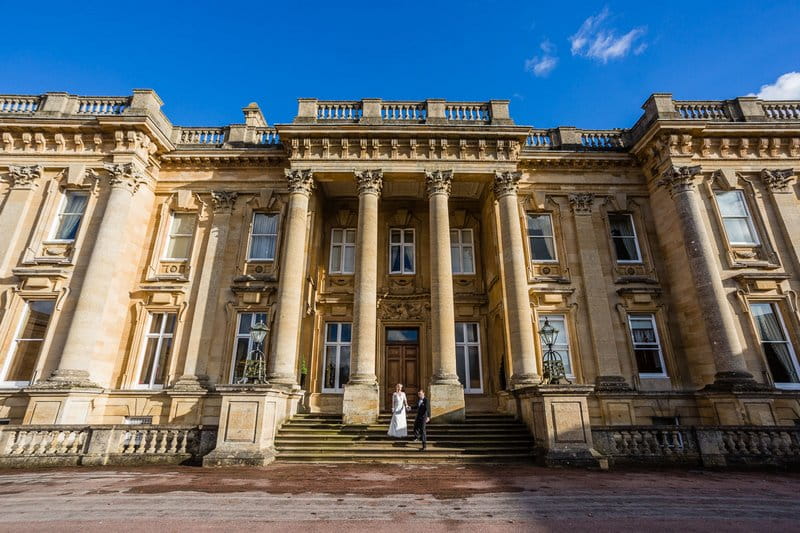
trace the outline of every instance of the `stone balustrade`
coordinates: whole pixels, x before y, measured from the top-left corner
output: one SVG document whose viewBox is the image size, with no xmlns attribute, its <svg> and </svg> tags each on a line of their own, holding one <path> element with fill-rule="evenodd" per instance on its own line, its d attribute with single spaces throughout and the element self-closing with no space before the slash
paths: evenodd
<svg viewBox="0 0 800 533">
<path fill-rule="evenodd" d="M 280 138 L 278 132 L 276 128 L 266 128 L 262 129 L 255 129 L 255 144 L 260 145 L 280 145 Z"/>
<path fill-rule="evenodd" d="M 55 425 L 51 426 L 21 425 L 17 426 L 0 426 L 0 467 L 62 466 L 73 465 L 179 464 L 196 463 L 215 446 L 217 427 L 162 425 L 114 425 L 80 426 Z"/>
<path fill-rule="evenodd" d="M 694 463 L 700 459 L 697 444 L 691 428 L 646 426 L 621 426 L 619 427 L 593 428 L 592 432 L 596 450 L 618 463 L 662 462 L 667 463 L 685 462 Z"/>
<path fill-rule="evenodd" d="M 126 97 L 78 97 L 78 106 L 76 114 L 83 115 L 120 115 L 128 107 L 130 99 Z"/>
<path fill-rule="evenodd" d="M 427 117 L 427 109 L 424 102 L 383 102 L 381 108 L 381 116 L 384 121 L 391 122 L 403 122 L 424 123 Z"/>
<path fill-rule="evenodd" d="M 488 103 L 449 103 L 445 105 L 445 118 L 450 121 L 471 122 L 476 122 L 489 123 L 491 120 L 491 115 L 490 108 Z"/>
<path fill-rule="evenodd" d="M 769 119 L 778 120 L 800 120 L 800 102 L 766 102 L 766 101 L 761 104 L 765 114 Z"/>
<path fill-rule="evenodd" d="M 227 140 L 228 132 L 228 128 L 220 127 L 196 127 L 188 128 L 180 127 L 178 136 L 177 144 L 184 145 L 222 145 Z"/>
<path fill-rule="evenodd" d="M 731 114 L 728 109 L 728 104 L 723 101 L 677 101 L 674 103 L 676 112 L 684 119 L 699 120 L 710 120 L 731 121 Z"/>
<path fill-rule="evenodd" d="M 796 462 L 800 462 L 800 427 L 780 427 L 758 426 L 759 427 L 736 428 L 720 428 L 722 450 L 729 462 L 740 463 L 738 462 L 749 463 L 755 461 L 773 460 Z"/>
<path fill-rule="evenodd" d="M 623 150 L 629 146 L 627 130 L 585 130 L 573 128 L 555 128 L 550 130 L 536 129 L 530 130 L 525 142 L 525 148 L 531 150 L 570 150 L 593 151 L 610 151 Z"/>
<path fill-rule="evenodd" d="M 399 124 L 432 124 L 471 125 L 512 125 L 508 110 L 508 100 L 491 100 L 487 102 L 450 102 L 440 99 L 430 99 L 422 101 L 384 101 L 380 99 L 365 99 L 358 101 L 326 101 L 306 98 L 299 100 L 298 114 L 293 122 L 298 123 L 355 123 L 378 124 L 382 123 Z"/>
<path fill-rule="evenodd" d="M 327 101 L 318 103 L 316 116 L 317 120 L 324 121 L 356 121 L 361 118 L 363 114 L 363 110 L 361 102 L 347 101 Z"/>
<path fill-rule="evenodd" d="M 526 138 L 525 145 L 526 147 L 535 148 L 551 148 L 553 144 L 550 130 L 540 130 L 532 129 Z"/>
<path fill-rule="evenodd" d="M 0 98 L 0 114 L 22 114 L 35 113 L 39 107 L 42 97 L 38 96 L 26 96 L 2 95 Z"/>
</svg>

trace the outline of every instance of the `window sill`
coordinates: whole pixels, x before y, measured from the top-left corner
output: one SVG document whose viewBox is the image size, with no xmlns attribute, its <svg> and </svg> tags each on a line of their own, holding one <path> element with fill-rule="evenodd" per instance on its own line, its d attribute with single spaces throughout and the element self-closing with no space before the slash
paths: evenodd
<svg viewBox="0 0 800 533">
<path fill-rule="evenodd" d="M 641 379 L 668 379 L 669 377 L 667 374 L 663 373 L 659 374 L 651 373 L 639 373 L 638 376 Z"/>
<path fill-rule="evenodd" d="M 800 390 L 800 383 L 775 383 L 774 385 L 776 389 L 787 390 Z"/>
</svg>

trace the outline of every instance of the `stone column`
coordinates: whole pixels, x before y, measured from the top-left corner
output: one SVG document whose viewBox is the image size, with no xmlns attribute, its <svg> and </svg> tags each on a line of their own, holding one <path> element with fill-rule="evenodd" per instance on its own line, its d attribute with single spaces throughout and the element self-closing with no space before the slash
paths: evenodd
<svg viewBox="0 0 800 533">
<path fill-rule="evenodd" d="M 612 313 L 608 300 L 606 279 L 603 272 L 595 231 L 595 223 L 592 217 L 594 205 L 594 195 L 590 193 L 569 194 L 569 200 L 574 217 L 581 265 L 583 287 L 586 299 L 589 322 L 589 331 L 597 361 L 597 376 L 596 380 L 597 390 L 625 390 L 630 388 L 621 373 L 614 335 L 614 327 L 611 319 Z"/>
<path fill-rule="evenodd" d="M 6 200 L 0 213 L 0 240 L 0 277 L 7 277 L 11 275 L 10 271 L 14 266 L 14 261 L 19 252 L 17 245 L 25 226 L 22 222 L 29 208 L 35 190 L 42 175 L 42 167 L 38 165 L 26 166 L 9 165 L 8 176 L 11 182 L 11 187 L 8 192 Z"/>
<path fill-rule="evenodd" d="M 701 166 L 677 166 L 666 170 L 656 185 L 669 190 L 675 204 L 676 212 L 681 225 L 690 271 L 695 284 L 698 304 L 705 321 L 705 329 L 709 339 L 716 368 L 715 382 L 712 389 L 756 388 L 758 385 L 747 370 L 730 303 L 722 283 L 720 270 L 714 252 L 716 247 L 707 233 L 703 218 L 703 214 L 696 191 L 695 177 L 700 173 Z"/>
<path fill-rule="evenodd" d="M 519 220 L 519 211 L 517 195 L 518 182 L 521 177 L 521 172 L 497 171 L 495 178 L 493 189 L 499 205 L 500 233 L 504 279 L 504 294 L 510 340 L 510 349 L 512 357 L 512 386 L 520 387 L 538 383 L 537 368 L 534 345 L 532 319 L 522 235 Z"/>
<path fill-rule="evenodd" d="M 126 257 L 129 244 L 127 232 L 135 232 L 137 228 L 129 228 L 129 220 L 135 196 L 149 190 L 146 175 L 133 163 L 116 164 L 104 164 L 111 188 L 99 230 L 97 234 L 69 328 L 59 366 L 42 386 L 63 387 L 109 387 L 115 364 L 119 339 L 112 334 L 116 330 L 121 330 L 120 325 L 125 323 L 128 306 L 128 276 L 119 274 L 121 269 L 130 270 L 121 266 L 120 261 L 138 261 L 138 257 Z"/>
<path fill-rule="evenodd" d="M 455 339 L 455 319 L 448 200 L 450 194 L 453 170 L 442 171 L 426 172 L 427 187 L 429 200 L 430 234 L 431 302 L 431 315 L 433 376 L 430 386 L 431 418 L 451 422 L 464 421 L 464 390 L 457 376 Z"/>
<path fill-rule="evenodd" d="M 315 186 L 311 170 L 285 169 L 289 192 L 288 209 L 285 222 L 284 244 L 279 265 L 279 283 L 277 297 L 277 314 L 275 322 L 274 356 L 269 359 L 269 379 L 271 383 L 289 386 L 293 388 L 297 387 L 296 367 L 303 289 L 303 280 L 305 272 L 307 222 L 309 199 Z"/>
<path fill-rule="evenodd" d="M 378 237 L 378 206 L 383 180 L 382 170 L 371 171 L 356 172 L 355 177 L 358 189 L 359 207 L 356 247 L 353 316 L 353 334 L 351 356 L 351 373 L 349 382 L 344 386 L 343 405 L 343 420 L 345 424 L 359 425 L 372 423 L 377 420 L 379 409 L 379 389 L 376 376 L 377 279 Z"/>
<path fill-rule="evenodd" d="M 218 307 L 219 287 L 222 283 L 221 274 L 224 260 L 226 244 L 232 210 L 239 193 L 227 191 L 215 191 L 210 194 L 213 205 L 212 219 L 198 280 L 184 366 L 183 374 L 174 385 L 175 390 L 202 390 L 208 387 L 208 378 L 206 370 L 212 340 L 214 319 Z"/>
</svg>

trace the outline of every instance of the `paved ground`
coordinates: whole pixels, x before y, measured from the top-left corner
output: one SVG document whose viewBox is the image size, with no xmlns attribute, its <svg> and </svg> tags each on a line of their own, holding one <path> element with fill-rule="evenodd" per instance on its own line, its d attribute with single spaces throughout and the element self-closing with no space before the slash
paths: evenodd
<svg viewBox="0 0 800 533">
<path fill-rule="evenodd" d="M 483 533 L 495 531 L 658 531 L 800 531 L 800 473 L 724 473 L 693 471 L 608 472 L 546 469 L 529 466 L 467 466 L 275 465 L 261 469 L 208 469 L 177 467 L 36 470 L 32 471 L 0 471 L 0 531 L 80 531 L 86 533 L 120 531 L 210 531 L 214 530 L 325 531 L 473 531 Z"/>
</svg>

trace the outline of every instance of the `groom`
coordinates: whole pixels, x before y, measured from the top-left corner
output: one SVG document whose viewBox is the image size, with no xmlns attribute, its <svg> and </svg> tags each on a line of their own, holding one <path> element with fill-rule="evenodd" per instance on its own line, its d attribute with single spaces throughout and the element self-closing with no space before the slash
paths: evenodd
<svg viewBox="0 0 800 533">
<path fill-rule="evenodd" d="M 420 440 L 421 437 L 422 444 L 421 451 L 426 450 L 426 426 L 430 419 L 429 401 L 425 396 L 424 390 L 420 389 L 418 393 L 419 400 L 417 406 L 417 412 L 414 425 L 415 442 Z"/>
</svg>

